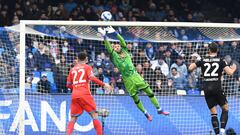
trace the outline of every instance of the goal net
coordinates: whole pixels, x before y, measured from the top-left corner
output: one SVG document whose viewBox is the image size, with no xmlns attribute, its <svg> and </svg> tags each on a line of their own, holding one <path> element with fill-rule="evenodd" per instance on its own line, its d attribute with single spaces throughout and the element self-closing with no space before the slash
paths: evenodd
<svg viewBox="0 0 240 135">
<path fill-rule="evenodd" d="M 1 70 L 7 70 L 8 72 L 1 72 L 2 82 L 12 82 L 3 84 L 0 92 L 2 95 L 0 105 L 5 109 L 1 112 L 3 122 L 0 126 L 0 133 L 7 134 L 13 134 L 17 133 L 26 134 L 65 134 L 67 123 L 70 118 L 69 112 L 71 93 L 66 87 L 66 79 L 70 68 L 76 64 L 76 56 L 80 51 L 84 51 L 88 54 L 89 62 L 88 64 L 92 66 L 94 74 L 101 80 L 114 86 L 114 91 L 110 93 L 93 83 L 90 84 L 92 93 L 96 102 L 99 113 L 99 117 L 104 127 L 104 133 L 108 135 L 114 134 L 127 135 L 189 134 L 209 134 L 213 133 L 210 114 L 203 95 L 202 81 L 200 68 L 191 73 L 187 72 L 187 68 L 191 62 L 195 62 L 207 55 L 209 43 L 216 42 L 219 46 L 219 56 L 223 57 L 229 64 L 234 63 L 238 64 L 240 61 L 240 32 L 239 25 L 233 24 L 191 23 L 178 23 L 140 22 L 115 22 L 41 21 L 22 21 L 20 26 L 18 26 L 2 29 L 3 33 L 0 40 L 0 62 L 2 63 Z M 156 110 L 144 92 L 139 91 L 140 98 L 145 108 L 153 117 L 153 122 L 148 122 L 144 115 L 137 108 L 134 102 L 125 89 L 121 76 L 117 68 L 112 64 L 111 59 L 103 44 L 103 38 L 97 32 L 97 27 L 106 27 L 112 25 L 123 37 L 126 41 L 128 50 L 138 73 L 147 81 L 157 97 L 162 108 L 170 112 L 170 116 L 166 117 L 157 114 Z M 223 75 L 222 80 L 223 88 L 228 98 L 229 106 L 229 120 L 226 129 L 233 128 L 236 132 L 240 133 L 240 102 L 239 95 L 240 73 L 238 70 L 233 76 Z M 74 132 L 76 134 L 95 134 L 92 121 L 90 117 L 87 113 L 83 113 L 78 119 Z M 117 43 L 119 42 L 115 34 L 107 34 L 111 43 Z M 218 107 L 219 117 L 221 112 Z M 13 69 L 15 74 L 7 75 L 13 72 Z M 7 114 L 11 115 L 7 119 Z"/>
<path fill-rule="evenodd" d="M 13 123 L 15 114 L 17 114 L 19 105 L 19 59 L 20 61 L 19 53 L 20 49 L 19 38 L 19 33 L 14 31 L 8 31 L 4 28 L 0 28 L 0 109 L 0 120 L 1 118 L 0 127 L 0 134 L 12 134 L 19 133 L 19 128 Z M 10 131 L 11 129 L 12 133 L 8 131 Z"/>
</svg>

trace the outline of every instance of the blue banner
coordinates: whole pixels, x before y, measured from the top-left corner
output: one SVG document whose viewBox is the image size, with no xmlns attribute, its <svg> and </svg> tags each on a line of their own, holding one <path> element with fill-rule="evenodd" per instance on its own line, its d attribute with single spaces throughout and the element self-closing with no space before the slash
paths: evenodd
<svg viewBox="0 0 240 135">
<path fill-rule="evenodd" d="M 109 110 L 110 114 L 106 119 L 99 118 L 102 122 L 104 119 L 104 135 L 126 135 L 124 134 L 133 135 L 157 135 L 161 134 L 166 135 L 197 134 L 210 134 L 212 130 L 210 114 L 204 99 L 204 97 L 178 96 L 159 96 L 158 98 L 161 105 L 164 109 L 171 112 L 170 116 L 165 116 L 159 115 L 147 96 L 140 96 L 140 98 L 147 111 L 153 116 L 153 121 L 149 122 L 141 112 L 136 107 L 130 96 L 94 96 L 98 109 L 103 108 Z M 70 99 L 70 95 L 27 95 L 25 104 L 25 135 L 47 135 L 51 134 L 55 135 L 60 134 L 65 134 L 67 123 L 70 117 L 69 113 Z M 18 106 L 17 96 L 8 95 L 0 96 L 0 134 L 18 134 L 19 112 L 17 108 Z M 239 111 L 240 97 L 229 97 L 229 105 L 230 107 L 229 120 L 226 128 L 233 128 L 236 132 L 240 133 L 240 113 Z M 75 134 L 90 135 L 95 134 L 92 121 L 90 117 L 87 113 L 85 113 L 79 117 L 74 131 Z M 220 117 L 221 112 L 218 108 L 219 116 Z"/>
</svg>

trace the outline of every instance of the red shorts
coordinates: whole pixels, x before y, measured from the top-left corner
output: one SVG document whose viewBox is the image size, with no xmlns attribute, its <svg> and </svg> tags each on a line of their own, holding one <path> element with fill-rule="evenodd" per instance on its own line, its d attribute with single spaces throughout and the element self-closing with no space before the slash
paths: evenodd
<svg viewBox="0 0 240 135">
<path fill-rule="evenodd" d="M 96 111 L 96 104 L 92 96 L 83 96 L 85 97 L 76 98 L 72 99 L 71 104 L 71 115 L 76 116 L 78 116 L 82 114 L 84 110 L 89 113 Z"/>
</svg>

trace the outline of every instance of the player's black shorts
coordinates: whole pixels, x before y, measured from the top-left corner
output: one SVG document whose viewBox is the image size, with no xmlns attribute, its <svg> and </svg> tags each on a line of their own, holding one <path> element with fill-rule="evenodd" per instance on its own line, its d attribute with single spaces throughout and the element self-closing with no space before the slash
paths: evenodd
<svg viewBox="0 0 240 135">
<path fill-rule="evenodd" d="M 214 89 L 216 90 L 207 90 L 203 91 L 205 92 L 205 99 L 207 103 L 209 109 L 210 109 L 215 106 L 218 105 L 222 106 L 227 103 L 227 100 L 225 95 L 223 91 L 224 90 L 218 89 Z"/>
</svg>

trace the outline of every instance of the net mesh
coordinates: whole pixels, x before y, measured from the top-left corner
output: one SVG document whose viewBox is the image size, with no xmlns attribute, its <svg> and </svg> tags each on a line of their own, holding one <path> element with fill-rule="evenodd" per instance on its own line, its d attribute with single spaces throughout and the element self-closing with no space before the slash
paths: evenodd
<svg viewBox="0 0 240 135">
<path fill-rule="evenodd" d="M 3 134 L 12 134 L 19 133 L 18 127 L 13 125 L 12 121 L 14 120 L 14 116 L 10 115 L 11 114 L 16 114 L 18 110 L 19 102 L 18 103 L 19 95 L 18 97 L 19 87 L 19 59 L 20 61 L 19 52 L 19 33 L 11 31 L 7 31 L 1 28 L 0 33 L 0 93 L 0 97 L 1 111 L 0 111 L 2 115 L 1 116 L 0 133 Z M 11 130 L 11 127 L 14 132 L 10 132 L 8 131 Z"/>
<path fill-rule="evenodd" d="M 87 52 L 89 59 L 89 65 L 93 66 L 93 71 L 96 77 L 105 82 L 110 84 L 114 87 L 114 91 L 110 93 L 93 83 L 90 84 L 92 93 L 94 96 L 98 110 L 105 109 L 111 112 L 107 118 L 99 117 L 104 124 L 104 132 L 107 134 L 131 135 L 150 134 L 206 134 L 213 133 L 210 121 L 210 115 L 206 104 L 202 95 L 202 80 L 199 68 L 190 74 L 187 72 L 187 68 L 191 62 L 195 62 L 200 57 L 204 57 L 208 52 L 208 41 L 227 40 L 217 42 L 219 45 L 219 55 L 227 59 L 231 58 L 230 62 L 240 63 L 239 46 L 239 30 L 231 28 L 211 28 L 153 27 L 148 27 L 144 26 L 138 27 L 114 27 L 127 40 L 127 47 L 132 56 L 133 63 L 136 67 L 138 73 L 147 81 L 157 97 L 161 106 L 166 110 L 171 111 L 170 117 L 165 117 L 157 115 L 156 110 L 144 92 L 139 91 L 140 98 L 148 112 L 153 115 L 154 120 L 151 123 L 147 121 L 145 117 L 136 107 L 133 100 L 128 95 L 119 72 L 114 66 L 110 60 L 109 55 L 103 45 L 102 38 L 97 32 L 97 26 L 90 26 L 70 25 L 64 26 L 32 25 L 28 25 L 25 48 L 26 48 L 26 66 L 25 70 L 26 76 L 26 99 L 37 123 L 37 128 L 33 128 L 33 123 L 26 126 L 25 134 L 30 134 L 34 131 L 38 131 L 43 134 L 65 134 L 66 126 L 69 120 L 70 92 L 65 86 L 69 69 L 76 63 L 76 56 L 80 50 Z M 231 127 L 240 132 L 239 126 L 240 120 L 239 77 L 238 71 L 233 76 L 223 75 L 222 80 L 223 88 L 229 100 L 230 119 L 227 128 Z M 84 131 L 89 130 L 86 134 L 93 134 L 94 132 L 89 114 L 84 113 L 77 121 L 78 125 L 75 129 L 74 134 L 85 133 Z M 4 56 L 4 50 L 0 55 L 15 66 L 17 56 L 12 53 L 5 53 L 9 56 Z M 10 32 L 16 41 L 10 41 L 5 43 L 5 47 L 19 42 L 18 32 Z M 15 95 L 3 93 L 4 98 L 18 100 L 16 91 Z M 11 86 L 10 90 L 18 87 L 17 81 L 12 78 L 10 82 Z M 18 101 L 13 101 L 15 105 L 11 105 L 11 110 L 17 110 L 18 105 Z M 114 35 L 108 34 L 112 43 L 118 42 Z M 33 29 L 42 34 L 28 34 L 29 29 Z M 1 128 L 0 124 L 1 132 L 6 134 L 13 133 L 7 129 Z M 5 40 L 9 35 L 1 37 L 1 41 Z M 13 121 L 10 119 L 5 121 L 9 125 Z M 178 71 L 171 70 L 174 66 Z M 12 52 L 14 47 L 9 49 Z M 3 92 L 13 92 L 4 90 Z M 16 114 L 15 111 L 10 114 Z M 86 126 L 89 125 L 90 129 Z"/>
<path fill-rule="evenodd" d="M 143 26 L 145 27 L 139 26 L 128 26 L 124 27 L 120 26 L 113 27 L 116 29 L 121 33 L 125 34 L 129 37 L 130 41 L 134 39 L 137 40 L 148 42 L 181 42 L 191 41 L 195 42 L 196 41 L 225 41 L 240 40 L 240 32 L 239 28 L 228 28 L 220 27 L 222 28 L 212 27 L 173 27 Z M 66 32 L 81 38 L 85 39 L 89 39 L 102 40 L 101 36 L 97 33 L 97 26 L 93 27 L 89 26 L 85 26 L 81 27 L 74 25 L 68 25 L 66 26 L 56 26 L 56 27 L 61 30 L 58 32 Z"/>
</svg>

